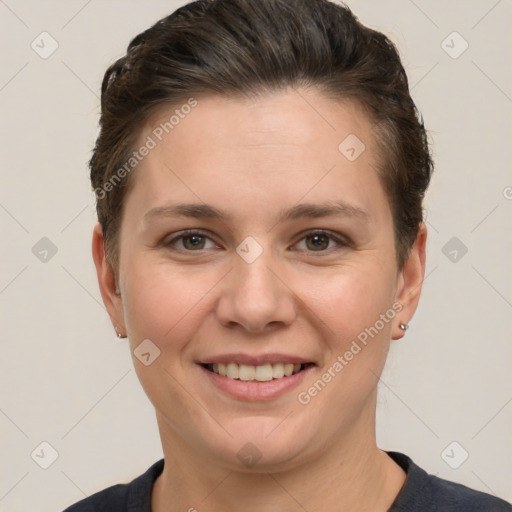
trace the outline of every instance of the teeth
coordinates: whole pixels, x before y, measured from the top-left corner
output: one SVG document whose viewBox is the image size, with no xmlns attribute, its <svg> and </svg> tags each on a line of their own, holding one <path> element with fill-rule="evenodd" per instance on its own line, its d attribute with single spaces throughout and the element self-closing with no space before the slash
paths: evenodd
<svg viewBox="0 0 512 512">
<path fill-rule="evenodd" d="M 258 381 L 271 381 L 273 377 L 273 371 L 272 366 L 271 364 L 268 364 L 264 365 L 255 367 L 255 379 Z"/>
<path fill-rule="evenodd" d="M 290 376 L 300 371 L 301 364 L 286 363 L 268 364 L 257 366 L 233 363 L 223 364 L 225 363 L 211 364 L 210 369 L 215 373 L 233 379 L 238 379 L 242 381 L 255 381 L 263 382 L 281 378 L 285 376 Z"/>
<path fill-rule="evenodd" d="M 273 378 L 280 378 L 284 377 L 284 365 L 280 363 L 278 364 L 272 365 L 272 374 Z"/>
<path fill-rule="evenodd" d="M 256 367 L 247 365 L 240 364 L 242 365 L 239 365 L 239 379 L 245 381 L 254 380 L 256 375 Z"/>
<path fill-rule="evenodd" d="M 239 377 L 239 367 L 240 366 L 235 363 L 228 363 L 226 367 L 226 371 L 225 376 L 226 376 L 232 379 L 238 379 Z M 216 365 L 214 363 L 213 367 L 215 368 Z M 219 374 L 220 372 L 220 367 L 219 369 Z"/>
<path fill-rule="evenodd" d="M 284 364 L 284 372 L 285 376 L 289 376 L 292 375 L 294 367 L 294 365 L 290 363 L 291 364 Z"/>
</svg>

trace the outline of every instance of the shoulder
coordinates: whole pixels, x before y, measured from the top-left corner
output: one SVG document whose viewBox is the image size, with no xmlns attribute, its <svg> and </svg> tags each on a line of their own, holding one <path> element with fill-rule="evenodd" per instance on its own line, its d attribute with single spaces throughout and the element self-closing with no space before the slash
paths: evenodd
<svg viewBox="0 0 512 512">
<path fill-rule="evenodd" d="M 132 512 L 150 512 L 151 494 L 154 482 L 162 472 L 164 464 L 164 459 L 161 459 L 150 467 L 147 471 L 129 483 L 114 485 L 96 493 L 66 508 L 63 512 L 122 512 L 130 510 Z"/>
<path fill-rule="evenodd" d="M 512 512 L 512 505 L 501 499 L 486 493 L 471 489 L 463 485 L 430 475 L 418 466 L 408 456 L 395 452 L 388 452 L 389 456 L 408 473 L 403 487 L 389 511 L 392 512 Z"/>
<path fill-rule="evenodd" d="M 126 498 L 127 492 L 126 490 L 129 484 L 117 484 L 96 493 L 72 505 L 64 510 L 63 512 L 105 512 L 110 511 L 114 512 L 126 510 Z"/>
</svg>

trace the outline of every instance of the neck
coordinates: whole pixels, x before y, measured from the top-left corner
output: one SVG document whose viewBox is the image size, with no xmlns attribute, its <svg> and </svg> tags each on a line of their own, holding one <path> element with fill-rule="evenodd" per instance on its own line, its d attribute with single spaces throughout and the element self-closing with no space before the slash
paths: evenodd
<svg viewBox="0 0 512 512">
<path fill-rule="evenodd" d="M 302 465 L 284 471 L 259 473 L 239 472 L 205 462 L 204 457 L 182 443 L 160 418 L 158 419 L 165 459 L 164 471 L 155 483 L 152 496 L 152 512 L 199 511 L 218 512 L 226 510 L 249 510 L 253 512 L 292 512 L 301 508 L 310 512 L 330 511 L 387 512 L 405 482 L 405 473 L 391 458 L 376 446 L 374 428 L 368 428 L 362 436 L 361 425 L 337 443 L 326 448 L 324 453 Z"/>
</svg>

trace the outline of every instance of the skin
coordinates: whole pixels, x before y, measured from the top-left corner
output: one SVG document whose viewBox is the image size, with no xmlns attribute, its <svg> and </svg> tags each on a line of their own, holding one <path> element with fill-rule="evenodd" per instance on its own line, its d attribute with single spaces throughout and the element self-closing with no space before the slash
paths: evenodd
<svg viewBox="0 0 512 512">
<path fill-rule="evenodd" d="M 287 90 L 249 99 L 231 99 L 215 96 L 197 98 L 199 104 L 143 159 L 132 176 L 134 183 L 126 197 L 120 231 L 119 292 L 105 256 L 101 226 L 94 227 L 93 254 L 102 296 L 114 325 L 128 336 L 132 352 L 146 338 L 160 348 L 160 356 L 148 366 L 133 358 L 138 377 L 155 408 L 166 464 L 152 491 L 152 508 L 157 512 L 196 509 L 200 512 L 244 509 L 252 511 L 371 511 L 387 511 L 406 480 L 403 470 L 375 445 L 375 415 L 377 386 L 391 341 L 404 335 L 398 324 L 409 322 L 418 304 L 425 267 L 426 228 L 423 223 L 403 270 L 397 269 L 391 208 L 376 172 L 379 163 L 370 120 L 357 105 L 325 98 L 318 90 Z M 275 352 L 301 356 L 315 363 L 298 387 L 270 400 L 246 400 L 229 396 L 212 385 L 197 361 L 226 353 L 266 354 Z M 365 329 L 371 326 L 398 301 L 402 310 L 305 406 L 297 400 L 298 393 L 309 389 Z M 341 200 L 365 211 L 365 215 L 303 218 L 278 222 L 279 213 L 300 203 L 320 204 Z M 207 203 L 232 215 L 224 220 L 178 216 L 144 216 L 150 209 L 172 203 Z M 356 134 L 367 148 L 355 161 L 349 161 L 337 147 L 350 134 Z M 252 264 L 241 258 L 235 248 L 249 235 L 264 249 Z M 249 468 L 236 455 L 250 441 L 263 456 Z M 187 239 L 175 239 L 184 228 L 206 230 L 206 238 L 198 238 L 199 250 Z M 171 109 L 152 119 L 140 133 L 141 144 L 160 122 L 169 118 Z M 307 237 L 320 228 L 348 243 L 338 244 L 335 238 L 320 238 L 320 248 Z"/>
</svg>

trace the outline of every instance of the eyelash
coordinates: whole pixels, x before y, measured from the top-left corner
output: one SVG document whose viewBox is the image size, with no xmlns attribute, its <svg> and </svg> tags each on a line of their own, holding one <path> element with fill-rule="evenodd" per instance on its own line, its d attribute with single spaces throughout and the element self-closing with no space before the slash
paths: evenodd
<svg viewBox="0 0 512 512">
<path fill-rule="evenodd" d="M 198 252 L 199 253 L 208 249 L 203 249 L 193 250 L 173 248 L 172 245 L 179 241 L 192 236 L 200 236 L 213 241 L 207 233 L 201 230 L 194 229 L 192 230 L 186 230 L 180 233 L 168 242 L 164 242 L 164 246 L 181 252 L 190 253 Z M 344 247 L 351 247 L 352 243 L 348 240 L 344 240 L 327 230 L 318 229 L 316 230 L 311 230 L 305 233 L 294 245 L 312 235 L 322 235 L 326 236 L 338 244 L 337 250 Z M 330 253 L 332 250 L 337 248 L 331 248 L 315 251 L 306 249 L 305 251 L 313 254 L 317 253 L 321 255 L 323 253 Z"/>
</svg>

